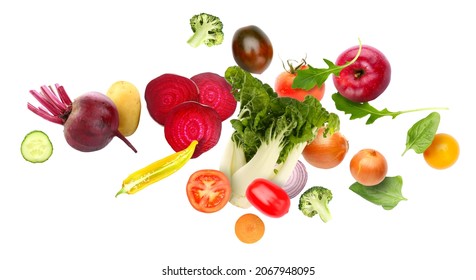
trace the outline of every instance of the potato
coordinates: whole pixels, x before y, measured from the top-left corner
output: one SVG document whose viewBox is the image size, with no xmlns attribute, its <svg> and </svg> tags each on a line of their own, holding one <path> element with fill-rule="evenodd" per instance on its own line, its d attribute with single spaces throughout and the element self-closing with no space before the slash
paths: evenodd
<svg viewBox="0 0 476 280">
<path fill-rule="evenodd" d="M 106 94 L 113 101 L 117 108 L 119 115 L 119 126 L 118 130 L 125 136 L 129 136 L 133 134 L 136 130 L 138 126 L 140 118 L 141 108 L 141 104 L 140 95 L 138 90 L 132 83 L 125 81 L 117 81 L 111 85 Z"/>
</svg>

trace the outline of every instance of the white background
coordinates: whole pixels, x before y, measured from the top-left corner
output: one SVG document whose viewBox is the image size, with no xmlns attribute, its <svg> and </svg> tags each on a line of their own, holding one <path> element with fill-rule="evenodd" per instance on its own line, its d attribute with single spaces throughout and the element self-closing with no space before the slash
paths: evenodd
<svg viewBox="0 0 476 280">
<path fill-rule="evenodd" d="M 2 162 L 0 190 L 0 279 L 193 279 L 184 277 L 160 275 L 166 267 L 210 268 L 217 267 L 254 269 L 259 266 L 314 266 L 317 275 L 295 277 L 249 275 L 240 279 L 475 279 L 475 205 L 474 166 L 473 115 L 475 49 L 473 28 L 476 24 L 468 1 L 401 2 L 361 1 L 139 1 L 129 1 L 17 1 L 0 4 L 0 75 L 2 83 Z M 435 170 L 426 165 L 422 157 L 410 151 L 402 158 L 407 130 L 413 123 L 427 115 L 430 111 L 379 119 L 372 125 L 365 125 L 365 120 L 351 120 L 341 113 L 341 131 L 350 141 L 350 150 L 343 163 L 333 170 L 321 170 L 307 166 L 310 176 L 308 186 L 319 185 L 332 189 L 334 197 L 330 205 L 334 219 L 325 225 L 319 218 L 305 218 L 297 208 L 297 200 L 293 200 L 289 214 L 279 219 L 267 218 L 253 209 L 243 210 L 228 204 L 221 212 L 207 215 L 191 209 L 185 194 L 185 184 L 191 172 L 203 168 L 216 168 L 231 130 L 228 122 L 223 123 L 223 137 L 214 149 L 191 162 L 176 174 L 132 196 L 114 196 L 129 173 L 171 153 L 160 126 L 153 122 L 146 109 L 144 100 L 139 129 L 129 139 L 139 151 L 136 155 L 116 137 L 105 149 L 92 153 L 81 153 L 69 147 L 64 139 L 61 127 L 43 120 L 26 109 L 27 102 L 38 104 L 28 92 L 45 84 L 62 83 L 73 99 L 86 91 L 106 91 L 114 81 L 123 80 L 132 82 L 143 92 L 148 81 L 166 72 L 189 76 L 205 71 L 223 74 L 227 67 L 235 64 L 231 51 L 231 39 L 235 30 L 250 24 L 258 25 L 271 38 L 275 53 L 272 64 L 259 78 L 270 85 L 282 70 L 281 60 L 306 58 L 312 66 L 323 67 L 322 58 L 334 60 L 341 52 L 357 43 L 358 39 L 383 51 L 392 64 L 392 81 L 386 92 L 371 105 L 393 111 L 436 106 L 450 107 L 442 112 L 439 132 L 450 133 L 459 140 L 461 151 L 459 161 L 448 170 Z M 388 176 L 402 175 L 404 181 L 403 194 L 408 199 L 389 212 L 366 201 L 347 189 L 353 182 L 348 167 L 351 156 L 359 150 L 367 147 L 378 149 L 388 158 Z M 190 35 L 189 18 L 200 11 L 218 15 L 224 23 L 225 41 L 221 46 L 192 48 L 185 43 Z M 54 154 L 45 164 L 31 164 L 22 159 L 19 149 L 24 135 L 35 128 L 45 131 L 54 143 Z M 243 244 L 233 235 L 236 218 L 247 212 L 259 214 L 265 222 L 266 232 L 262 240 L 252 245 Z M 330 97 L 335 89 L 329 79 L 323 104 L 328 110 L 337 112 Z"/>
</svg>

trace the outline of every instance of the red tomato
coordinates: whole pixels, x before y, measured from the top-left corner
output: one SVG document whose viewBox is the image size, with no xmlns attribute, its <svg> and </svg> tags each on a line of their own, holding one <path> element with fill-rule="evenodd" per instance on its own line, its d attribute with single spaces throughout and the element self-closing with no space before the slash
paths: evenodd
<svg viewBox="0 0 476 280">
<path fill-rule="evenodd" d="M 289 97 L 294 98 L 302 102 L 307 95 L 311 95 L 320 101 L 322 100 L 325 90 L 325 84 L 322 84 L 320 87 L 316 86 L 308 91 L 302 89 L 296 88 L 292 88 L 293 81 L 297 74 L 295 69 L 294 71 L 291 65 L 291 70 L 283 71 L 277 78 L 275 82 L 275 90 L 279 97 Z M 299 68 L 301 69 L 305 69 L 308 67 L 304 65 Z"/>
<path fill-rule="evenodd" d="M 228 179 L 225 174 L 220 171 L 211 169 L 198 170 L 189 177 L 186 188 L 187 196 L 191 205 L 198 211 L 206 213 L 212 213 L 221 209 L 226 205 L 230 198 L 231 192 L 231 187 Z"/>
<path fill-rule="evenodd" d="M 281 217 L 289 212 L 290 204 L 290 199 L 288 195 L 284 189 L 270 181 L 262 178 L 258 178 L 253 181 L 248 187 L 246 191 L 246 196 L 250 203 L 257 209 L 264 214 L 271 217 L 276 218 Z"/>
</svg>

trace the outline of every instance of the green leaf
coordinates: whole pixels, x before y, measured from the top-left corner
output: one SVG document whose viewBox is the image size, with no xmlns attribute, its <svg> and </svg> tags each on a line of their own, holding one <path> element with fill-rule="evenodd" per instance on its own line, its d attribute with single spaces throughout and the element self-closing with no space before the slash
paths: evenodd
<svg viewBox="0 0 476 280">
<path fill-rule="evenodd" d="M 370 202 L 382 206 L 386 210 L 390 210 L 397 206 L 400 201 L 407 200 L 402 194 L 403 181 L 401 176 L 396 176 L 394 177 L 387 177 L 380 183 L 374 186 L 365 186 L 357 182 L 351 185 L 349 189 L 363 198 Z"/>
<path fill-rule="evenodd" d="M 368 116 L 366 123 L 367 125 L 374 123 L 377 119 L 388 116 L 393 119 L 399 115 L 406 113 L 422 111 L 429 110 L 446 110 L 449 108 L 441 107 L 434 107 L 414 109 L 410 110 L 398 111 L 390 111 L 386 108 L 379 110 L 372 106 L 367 102 L 354 102 L 344 97 L 338 92 L 332 95 L 337 110 L 342 111 L 346 114 L 350 114 L 350 118 L 351 120 Z"/>
<path fill-rule="evenodd" d="M 346 114 L 351 114 L 350 118 L 351 120 L 364 117 L 369 116 L 365 124 L 371 124 L 381 117 L 390 116 L 393 118 L 404 112 L 392 112 L 387 109 L 386 108 L 382 110 L 378 110 L 372 106 L 367 102 L 354 102 L 344 97 L 339 93 L 334 93 L 332 96 L 337 110 L 342 111 Z"/>
<path fill-rule="evenodd" d="M 232 139 L 244 152 L 247 162 L 253 157 L 262 143 L 269 143 L 269 141 L 280 141 L 280 151 L 278 164 L 285 161 L 290 151 L 299 144 L 312 141 L 319 127 L 326 125 L 329 131 L 338 131 L 340 123 L 337 115 L 329 113 L 315 97 L 308 95 L 302 102 L 290 97 L 278 97 L 277 93 L 273 91 L 272 87 L 262 82 L 251 74 L 237 66 L 230 66 L 225 72 L 225 78 L 231 84 L 233 95 L 240 105 L 239 112 L 237 118 L 231 120 L 232 126 L 235 130 L 232 135 Z"/>
<path fill-rule="evenodd" d="M 315 68 L 308 64 L 308 68 L 306 69 L 297 70 L 297 74 L 292 84 L 292 88 L 300 88 L 305 90 L 309 90 L 316 86 L 320 87 L 324 84 L 330 74 L 339 75 L 340 71 L 345 67 L 341 66 L 337 66 L 332 62 L 324 58 L 324 62 L 328 65 L 328 68 Z"/>
<path fill-rule="evenodd" d="M 328 68 L 315 68 L 308 64 L 306 69 L 301 69 L 296 71 L 296 76 L 293 81 L 292 86 L 294 89 L 298 88 L 306 90 L 310 90 L 316 86 L 321 87 L 325 82 L 329 76 L 329 75 L 333 74 L 337 76 L 340 74 L 341 70 L 350 65 L 356 61 L 360 55 L 362 48 L 362 44 L 359 38 L 359 48 L 357 53 L 355 57 L 351 60 L 342 65 L 336 65 L 331 61 L 327 59 L 323 59 Z"/>
<path fill-rule="evenodd" d="M 408 150 L 412 149 L 418 154 L 423 153 L 431 144 L 437 131 L 439 125 L 440 119 L 440 114 L 436 112 L 432 112 L 426 117 L 420 120 L 413 125 L 407 132 L 406 147 L 402 155 L 403 156 Z"/>
</svg>

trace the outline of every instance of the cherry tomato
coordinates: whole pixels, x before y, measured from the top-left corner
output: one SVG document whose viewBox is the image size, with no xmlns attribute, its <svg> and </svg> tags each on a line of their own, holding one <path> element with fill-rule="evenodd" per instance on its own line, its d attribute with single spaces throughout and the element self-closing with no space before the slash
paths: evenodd
<svg viewBox="0 0 476 280">
<path fill-rule="evenodd" d="M 457 160 L 459 156 L 459 145 L 456 139 L 452 136 L 448 134 L 444 133 L 440 133 L 435 135 L 431 145 L 423 152 L 424 158 L 428 165 L 436 169 L 444 169 L 448 168 L 454 164 Z"/>
<path fill-rule="evenodd" d="M 281 217 L 287 213 L 288 213 L 290 206 L 290 199 L 288 195 L 284 189 L 272 182 L 268 180 L 262 178 L 258 178 L 253 181 L 248 187 L 246 191 L 246 196 L 250 203 L 257 209 L 264 214 L 270 217 L 276 218 Z"/>
<path fill-rule="evenodd" d="M 233 56 L 237 64 L 243 69 L 251 73 L 261 74 L 267 69 L 271 62 L 273 57 L 273 48 L 270 40 L 266 34 L 258 27 L 253 25 L 249 25 L 238 29 L 235 33 L 232 40 L 232 50 Z"/>
<path fill-rule="evenodd" d="M 348 152 L 349 146 L 347 139 L 345 138 L 343 134 L 337 131 L 331 135 L 323 136 L 325 128 L 321 127 L 319 129 L 315 139 L 305 147 L 302 154 L 305 160 L 310 164 L 315 167 L 324 169 L 328 169 L 333 168 L 339 165 L 343 160 Z"/>
<path fill-rule="evenodd" d="M 319 87 L 317 86 L 307 91 L 303 89 L 296 88 L 292 88 L 293 81 L 297 74 L 297 70 L 292 67 L 292 65 L 289 65 L 289 69 L 279 74 L 275 82 L 275 90 L 279 97 L 289 97 L 294 98 L 302 102 L 307 95 L 311 95 L 320 101 L 322 100 L 325 90 L 325 84 L 323 84 Z M 309 66 L 303 65 L 298 67 L 298 69 L 305 69 Z"/>
<path fill-rule="evenodd" d="M 212 213 L 218 211 L 224 207 L 230 199 L 231 193 L 231 187 L 228 179 L 225 174 L 220 171 L 211 169 L 202 169 L 204 170 L 199 170 L 193 173 L 188 180 L 186 188 L 187 196 L 191 205 L 198 211 L 206 213 Z"/>
</svg>

